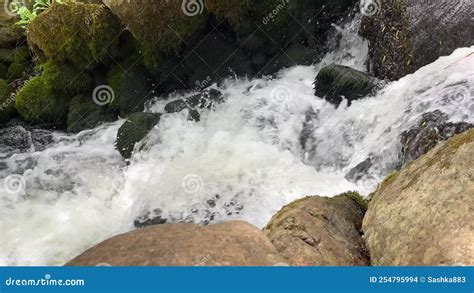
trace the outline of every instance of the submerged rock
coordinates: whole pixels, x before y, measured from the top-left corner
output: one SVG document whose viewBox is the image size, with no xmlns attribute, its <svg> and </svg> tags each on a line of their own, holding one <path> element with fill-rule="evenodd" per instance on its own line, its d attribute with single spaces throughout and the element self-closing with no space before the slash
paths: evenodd
<svg viewBox="0 0 474 293">
<path fill-rule="evenodd" d="M 150 113 L 135 113 L 128 116 L 126 122 L 119 128 L 117 136 L 116 146 L 121 155 L 126 159 L 132 158 L 131 157 L 136 143 L 140 142 L 149 132 L 154 127 L 159 123 L 162 114 Z"/>
<path fill-rule="evenodd" d="M 474 157 L 474 130 L 469 130 L 464 133 L 456 136 L 429 152 L 419 159 L 407 165 L 402 171 L 392 174 L 382 183 L 374 194 L 363 222 L 363 228 L 367 247 L 370 253 L 373 265 L 392 266 L 409 266 L 474 265 L 474 231 L 471 226 L 474 221 Z"/>
<path fill-rule="evenodd" d="M 455 135 L 463 132 L 470 128 L 474 127 L 474 125 L 463 122 L 453 123 L 448 121 L 448 115 L 438 110 L 423 114 L 418 124 L 411 129 L 402 133 L 401 137 L 402 151 L 401 149 L 402 160 L 402 164 L 415 160 L 425 154 L 432 149 L 438 144 L 443 141 L 445 141 Z"/>
<path fill-rule="evenodd" d="M 192 224 L 166 224 L 140 229 L 111 238 L 93 247 L 66 264 L 66 266 L 95 266 L 101 264 L 105 264 L 113 266 L 270 266 L 281 264 L 283 260 L 269 241 L 259 229 L 247 223 L 238 221 L 206 226 L 200 226 Z"/>
<path fill-rule="evenodd" d="M 331 198 L 314 196 L 305 198 L 294 202 L 286 206 L 276 214 L 264 229 L 264 231 L 280 254 L 288 260 L 290 264 L 304 266 L 363 266 L 368 265 L 369 261 L 361 234 L 361 226 L 366 207 L 366 202 L 361 196 L 355 193 L 350 192 Z"/>
<path fill-rule="evenodd" d="M 321 69 L 318 74 L 314 83 L 316 96 L 326 99 L 329 102 L 337 106 L 342 102 L 343 97 L 348 100 L 348 104 L 350 105 L 352 101 L 362 98 L 370 94 L 376 86 L 375 80 L 365 73 L 345 66 L 332 64 Z"/>
<path fill-rule="evenodd" d="M 394 0 L 379 1 L 381 7 L 376 15 L 364 17 L 359 33 L 365 38 L 370 41 L 369 48 L 372 68 L 375 75 L 382 79 L 396 80 L 434 61 L 441 56 L 448 55 L 457 48 L 471 46 L 474 42 L 474 23 L 472 19 L 473 4 L 471 0 L 445 1 L 430 1 L 408 0 L 404 1 Z"/>
</svg>

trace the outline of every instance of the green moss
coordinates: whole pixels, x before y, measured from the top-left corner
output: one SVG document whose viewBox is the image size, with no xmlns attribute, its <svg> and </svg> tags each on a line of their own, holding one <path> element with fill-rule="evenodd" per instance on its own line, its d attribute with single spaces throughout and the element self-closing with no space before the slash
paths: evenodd
<svg viewBox="0 0 474 293">
<path fill-rule="evenodd" d="M 55 61 L 59 63 L 64 62 L 68 62 L 72 63 L 81 69 L 94 67 L 97 63 L 105 63 L 109 61 L 109 56 L 114 54 L 117 50 L 118 42 L 118 37 L 121 31 L 121 26 L 117 20 L 104 5 L 76 3 L 71 2 L 66 5 L 62 4 L 56 4 L 39 15 L 28 27 L 28 41 L 37 55 L 47 59 Z"/>
<path fill-rule="evenodd" d="M 182 40 L 185 40 L 194 33 L 206 27 L 207 15 L 203 12 L 194 16 L 189 16 L 184 13 L 181 7 L 183 1 L 132 1 L 110 0 L 106 3 L 116 15 L 117 14 L 141 45 L 145 65 L 151 70 L 155 70 L 159 65 L 162 58 L 167 55 L 172 54 L 180 50 L 183 44 Z"/>
<path fill-rule="evenodd" d="M 14 61 L 18 63 L 23 63 L 27 62 L 30 57 L 30 52 L 28 47 L 26 46 L 22 46 L 15 49 Z"/>
<path fill-rule="evenodd" d="M 50 61 L 43 66 L 43 81 L 48 85 L 55 91 L 64 93 L 69 96 L 73 96 L 79 93 L 84 92 L 93 88 L 94 82 L 91 76 L 86 72 L 82 70 L 77 69 L 73 64 L 59 63 L 54 62 Z"/>
<path fill-rule="evenodd" d="M 17 94 L 15 102 L 18 112 L 25 121 L 35 124 L 46 123 L 58 123 L 62 124 L 65 122 L 68 108 L 68 99 L 63 95 L 53 91 L 53 89 L 44 81 L 43 77 L 39 76 L 32 79 L 25 84 Z"/>
<path fill-rule="evenodd" d="M 369 201 L 357 192 L 350 191 L 339 195 L 334 198 L 341 197 L 339 198 L 345 197 L 350 199 L 357 203 L 357 204 L 365 210 L 367 210 Z"/>
<path fill-rule="evenodd" d="M 146 68 L 134 57 L 132 57 L 113 67 L 107 74 L 107 80 L 108 84 L 113 90 L 115 97 L 111 105 L 115 109 L 119 110 L 122 115 L 127 115 L 136 112 L 140 112 L 144 110 L 144 103 L 152 97 L 150 94 L 151 87 L 148 81 L 148 73 Z"/>
<path fill-rule="evenodd" d="M 27 69 L 27 68 L 26 64 L 14 62 L 16 63 L 12 63 L 9 67 L 6 76 L 7 80 L 11 81 L 17 79 L 22 78 L 24 73 Z"/>
<path fill-rule="evenodd" d="M 393 171 L 384 179 L 380 185 L 379 189 L 384 189 L 395 180 L 398 176 L 400 172 L 398 171 Z"/>
<path fill-rule="evenodd" d="M 2 79 L 6 78 L 7 73 L 8 69 L 8 68 L 5 64 L 1 63 L 0 64 L 0 79 Z"/>
<path fill-rule="evenodd" d="M 16 116 L 16 112 L 14 100 L 11 95 L 11 89 L 6 81 L 2 79 L 0 79 L 0 123 L 5 123 L 9 121 Z"/>
</svg>

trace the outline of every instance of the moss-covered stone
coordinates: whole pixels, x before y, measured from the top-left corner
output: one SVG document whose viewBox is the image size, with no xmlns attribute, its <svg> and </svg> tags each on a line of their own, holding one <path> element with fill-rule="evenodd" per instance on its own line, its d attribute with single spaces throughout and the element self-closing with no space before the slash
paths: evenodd
<svg viewBox="0 0 474 293">
<path fill-rule="evenodd" d="M 126 122 L 122 125 L 118 131 L 117 137 L 116 146 L 121 155 L 126 159 L 132 158 L 131 157 L 136 143 L 140 142 L 143 138 L 147 136 L 150 131 L 155 125 L 159 123 L 162 114 L 148 113 L 135 113 L 128 116 Z"/>
<path fill-rule="evenodd" d="M 69 108 L 67 131 L 73 133 L 77 133 L 84 130 L 93 128 L 104 122 L 109 122 L 115 120 L 117 116 L 113 111 L 106 106 L 100 106 L 95 103 L 91 97 L 84 95 L 78 95 L 72 99 L 70 103 Z"/>
<path fill-rule="evenodd" d="M 121 31 L 121 27 L 118 21 L 105 6 L 101 5 L 70 2 L 67 5 L 63 4 L 55 4 L 38 16 L 28 27 L 28 41 L 36 54 L 44 59 L 59 62 L 68 62 L 72 63 L 81 69 L 90 68 L 101 62 L 107 62 L 110 55 L 115 55 L 117 50 L 118 38 Z"/>
<path fill-rule="evenodd" d="M 358 205 L 366 211 L 367 210 L 369 201 L 364 197 L 357 192 L 351 191 L 350 191 L 337 196 L 335 197 L 345 197 L 350 199 L 357 203 Z"/>
<path fill-rule="evenodd" d="M 93 88 L 94 82 L 91 76 L 86 71 L 77 69 L 73 64 L 61 63 L 50 61 L 43 66 L 43 81 L 52 88 L 55 92 L 61 92 L 69 96 L 73 96 L 79 93 L 84 92 Z"/>
<path fill-rule="evenodd" d="M 183 44 L 182 40 L 187 40 L 194 33 L 205 27 L 207 18 L 205 10 L 193 16 L 187 16 L 182 7 L 182 1 L 133 1 L 107 0 L 107 5 L 121 20 L 137 39 L 141 45 L 144 61 L 148 68 L 155 69 L 158 67 L 163 56 L 173 53 L 180 50 Z"/>
<path fill-rule="evenodd" d="M 144 111 L 144 103 L 154 96 L 149 92 L 152 90 L 151 81 L 147 71 L 143 64 L 138 61 L 135 57 L 131 57 L 120 64 L 115 65 L 107 74 L 107 81 L 109 86 L 113 89 L 114 95 L 114 99 L 111 106 L 120 111 L 121 115 L 127 115 L 136 112 Z"/>
<path fill-rule="evenodd" d="M 64 124 L 66 120 L 68 110 L 69 99 L 64 95 L 53 91 L 52 87 L 45 82 L 43 77 L 39 76 L 32 79 L 23 86 L 17 94 L 15 102 L 17 110 L 23 119 L 28 122 L 34 124 L 51 123 Z"/>
<path fill-rule="evenodd" d="M 27 67 L 26 65 L 22 63 L 14 62 L 8 68 L 8 70 L 6 76 L 7 80 L 11 81 L 17 79 L 22 78 L 24 74 L 27 69 Z"/>
<path fill-rule="evenodd" d="M 27 62 L 30 57 L 30 52 L 28 47 L 26 46 L 22 46 L 15 49 L 14 60 L 15 62 L 19 63 L 23 63 Z"/>
<path fill-rule="evenodd" d="M 0 79 L 5 79 L 7 74 L 8 68 L 5 64 L 1 63 L 0 64 Z"/>
<path fill-rule="evenodd" d="M 15 101 L 11 94 L 11 89 L 8 84 L 6 80 L 0 79 L 0 124 L 8 122 L 16 116 Z"/>
</svg>

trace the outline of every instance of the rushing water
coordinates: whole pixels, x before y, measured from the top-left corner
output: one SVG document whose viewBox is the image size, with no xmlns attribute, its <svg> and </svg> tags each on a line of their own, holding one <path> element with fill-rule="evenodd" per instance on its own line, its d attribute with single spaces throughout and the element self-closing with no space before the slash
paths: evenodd
<svg viewBox="0 0 474 293">
<path fill-rule="evenodd" d="M 281 71 L 276 77 L 251 80 L 228 79 L 220 88 L 227 100 L 213 111 L 203 111 L 199 123 L 187 121 L 185 114 L 167 114 L 145 140 L 127 166 L 114 147 L 115 135 L 123 120 L 74 135 L 47 133 L 49 143 L 46 149 L 31 147 L 24 153 L 0 149 L 0 237 L 0 265 L 60 265 L 96 243 L 116 234 L 131 230 L 136 218 L 151 211 L 169 221 L 189 221 L 204 223 L 234 219 L 243 219 L 261 227 L 284 205 L 307 194 L 330 196 L 350 190 L 357 190 L 364 194 L 371 192 L 382 178 L 399 163 L 399 134 L 414 125 L 423 113 L 438 109 L 448 114 L 452 121 L 474 122 L 474 47 L 459 49 L 450 56 L 445 57 L 396 82 L 388 84 L 376 96 L 357 101 L 349 107 L 343 104 L 337 109 L 323 100 L 315 97 L 312 84 L 319 68 L 333 62 L 364 70 L 368 45 L 356 35 L 357 25 L 356 21 L 339 30 L 342 36 L 338 47 L 326 56 L 321 63 L 313 66 L 299 66 Z M 355 183 L 345 179 L 345 174 L 369 156 L 373 158 L 373 165 L 362 179 Z M 165 102 L 159 99 L 149 104 L 147 111 L 162 112 Z M 183 98 L 176 93 L 173 98 Z"/>
</svg>

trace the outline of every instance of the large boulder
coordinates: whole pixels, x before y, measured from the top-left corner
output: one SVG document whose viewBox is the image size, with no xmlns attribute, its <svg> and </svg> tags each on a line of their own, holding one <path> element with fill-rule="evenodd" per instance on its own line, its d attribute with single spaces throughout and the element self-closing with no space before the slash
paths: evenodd
<svg viewBox="0 0 474 293">
<path fill-rule="evenodd" d="M 180 50 L 184 40 L 189 41 L 189 37 L 205 27 L 207 16 L 205 13 L 195 15 L 191 17 L 185 13 L 186 9 L 182 7 L 182 1 L 134 1 L 112 0 L 104 0 L 104 2 L 110 9 L 121 21 L 139 42 L 143 53 L 144 61 L 148 68 L 153 69 L 157 68 L 164 56 Z M 191 14 L 194 8 L 190 6 Z"/>
<path fill-rule="evenodd" d="M 314 83 L 316 96 L 326 99 L 329 102 L 337 106 L 342 102 L 343 98 L 347 99 L 349 106 L 352 101 L 362 98 L 373 92 L 376 86 L 375 80 L 366 73 L 356 70 L 346 66 L 332 64 L 321 69 L 318 74 Z"/>
<path fill-rule="evenodd" d="M 103 242 L 88 250 L 65 265 L 69 266 L 93 266 L 100 265 L 123 266 L 270 266 L 282 264 L 283 259 L 278 254 L 270 242 L 258 228 L 244 222 L 235 221 L 215 225 L 201 226 L 190 224 L 166 224 L 148 227 L 117 236 Z"/>
<path fill-rule="evenodd" d="M 377 14 L 364 17 L 359 34 L 370 41 L 369 48 L 372 68 L 376 76 L 383 79 L 395 80 L 415 71 L 421 67 L 434 61 L 441 56 L 448 55 L 457 48 L 471 46 L 474 42 L 474 23 L 472 19 L 473 4 L 471 0 L 440 1 L 398 0 L 386 0 L 382 1 L 372 1 L 381 4 Z"/>
<path fill-rule="evenodd" d="M 51 60 L 59 63 L 66 62 L 71 63 L 80 69 L 91 68 L 100 63 L 110 61 L 110 56 L 114 56 L 117 52 L 118 46 L 119 36 L 121 32 L 121 28 L 120 24 L 114 16 L 104 5 L 92 4 L 87 4 L 76 2 L 69 2 L 66 4 L 55 3 L 48 9 L 39 14 L 37 18 L 28 25 L 28 30 L 27 34 L 28 42 L 37 56 L 45 60 Z"/>
<path fill-rule="evenodd" d="M 121 155 L 126 159 L 131 158 L 136 142 L 137 143 L 147 136 L 150 131 L 159 123 L 162 114 L 150 113 L 140 113 L 135 113 L 128 116 L 126 122 L 120 127 L 118 131 L 117 136 L 116 146 Z"/>
<path fill-rule="evenodd" d="M 369 251 L 373 265 L 394 266 L 429 266 L 452 265 L 474 265 L 474 231 L 472 227 L 474 220 L 474 173 L 472 168 L 474 164 L 474 130 L 469 130 L 464 133 L 456 136 L 434 149 L 418 160 L 409 164 L 400 172 L 391 174 L 379 187 L 373 196 L 363 222 L 363 228 L 367 247 Z"/>
<path fill-rule="evenodd" d="M 369 259 L 365 247 L 361 231 L 362 220 L 366 207 L 366 201 L 356 193 L 349 192 L 332 198 L 320 197 L 316 196 L 303 198 L 288 205 L 276 214 L 265 228 L 264 231 L 279 253 L 292 265 L 307 266 L 364 266 L 369 264 Z"/>
<path fill-rule="evenodd" d="M 472 124 L 464 122 L 448 122 L 449 118 L 446 114 L 438 110 L 423 114 L 418 124 L 409 130 L 402 133 L 401 138 L 402 149 L 401 152 L 402 157 L 400 162 L 403 164 L 417 159 L 435 147 L 439 143 L 447 140 L 453 136 L 474 127 Z"/>
</svg>

